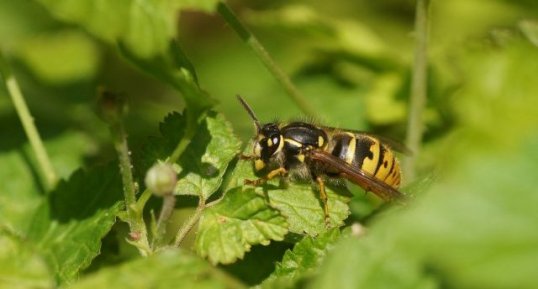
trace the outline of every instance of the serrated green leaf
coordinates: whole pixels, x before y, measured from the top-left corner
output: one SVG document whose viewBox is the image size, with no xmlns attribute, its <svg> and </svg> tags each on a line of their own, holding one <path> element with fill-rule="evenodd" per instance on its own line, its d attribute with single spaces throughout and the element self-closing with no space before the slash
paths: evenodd
<svg viewBox="0 0 538 289">
<path fill-rule="evenodd" d="M 311 236 L 319 234 L 327 230 L 323 209 L 323 205 L 319 199 L 318 192 L 313 189 L 311 185 L 297 184 L 292 183 L 285 189 L 268 190 L 269 201 L 272 206 L 280 210 L 282 215 L 286 217 L 290 226 L 290 232 L 311 235 Z M 328 197 L 329 215 L 330 220 L 329 225 L 332 227 L 343 225 L 343 221 L 349 216 L 349 208 L 347 204 L 349 201 L 349 197 L 342 194 L 347 194 L 346 188 L 325 189 Z"/>
<path fill-rule="evenodd" d="M 202 196 L 205 200 L 218 189 L 222 181 L 222 177 L 229 163 L 239 153 L 240 141 L 233 133 L 230 123 L 224 119 L 222 114 L 209 112 L 207 117 L 195 128 L 196 133 L 178 161 L 179 169 L 178 183 L 175 190 L 176 194 Z M 151 138 L 141 151 L 135 154 L 135 161 L 138 160 L 137 169 L 139 177 L 143 178 L 146 170 L 158 160 L 166 160 L 172 153 L 184 136 L 186 127 L 186 119 L 184 115 L 177 113 L 172 113 L 165 118 L 164 122 L 160 124 L 161 137 Z"/>
<path fill-rule="evenodd" d="M 135 150 L 133 158 L 135 172 L 138 176 L 138 179 L 144 179 L 147 171 L 154 164 L 159 160 L 164 161 L 169 157 L 179 142 L 185 136 L 186 122 L 186 118 L 183 113 L 175 112 L 170 112 L 159 125 L 160 136 L 150 137 L 142 146 L 139 150 Z"/>
<path fill-rule="evenodd" d="M 291 182 L 286 185 L 279 185 L 279 180 L 273 180 L 261 187 L 256 188 L 256 191 L 267 195 L 269 203 L 272 207 L 278 209 L 287 220 L 290 232 L 299 234 L 316 235 L 327 230 L 324 218 L 323 205 L 320 200 L 318 192 L 311 183 L 305 183 Z M 350 199 L 350 193 L 344 186 L 327 186 L 326 190 L 328 197 L 330 224 L 332 226 L 341 226 L 349 214 L 349 208 L 347 204 Z M 240 161 L 235 168 L 232 180 L 230 182 L 229 187 L 239 186 L 243 186 L 244 180 L 248 179 L 252 180 L 261 177 L 256 175 L 251 161 Z M 250 145 L 244 151 L 245 154 L 250 154 L 252 150 Z"/>
<path fill-rule="evenodd" d="M 244 254 L 249 251 L 251 246 L 257 244 L 268 245 L 271 240 L 282 240 L 288 231 L 286 220 L 275 210 L 268 206 L 263 197 L 257 194 L 251 189 L 242 191 L 240 187 L 227 192 L 225 197 L 217 204 L 213 207 L 207 209 L 201 217 L 195 243 L 196 251 L 202 256 L 208 258 L 210 262 L 214 264 L 221 263 L 227 264 L 232 263 L 239 258 L 243 258 Z"/>
<path fill-rule="evenodd" d="M 293 285 L 300 279 L 316 273 L 321 263 L 335 242 L 339 239 L 341 234 L 338 228 L 336 228 L 323 233 L 316 237 L 306 237 L 297 243 L 292 250 L 288 250 L 283 257 L 281 262 L 277 263 L 276 268 L 269 278 L 264 281 L 259 287 L 262 288 L 293 288 Z"/>
<path fill-rule="evenodd" d="M 235 135 L 229 122 L 225 120 L 222 114 L 210 113 L 198 130 L 191 143 L 184 152 L 179 161 L 181 168 L 179 175 L 179 180 L 175 190 L 176 194 L 201 195 L 204 199 L 208 199 L 219 187 L 222 182 L 222 178 L 230 161 L 238 154 L 241 143 Z"/>
<path fill-rule="evenodd" d="M 197 288 L 211 289 L 230 288 L 245 288 L 245 286 L 213 267 L 203 260 L 186 252 L 169 250 L 160 253 L 160 254 L 126 263 L 120 266 L 106 268 L 92 275 L 87 276 L 69 288 L 74 289 L 114 288 L 121 289 L 170 288 L 186 289 Z"/>
<path fill-rule="evenodd" d="M 28 288 L 43 289 L 54 288 L 55 281 L 46 263 L 40 255 L 28 246 L 29 244 L 17 239 L 13 236 L 10 236 L 0 231 L 0 288 L 24 289 Z"/>
<path fill-rule="evenodd" d="M 193 9 L 199 8 L 206 11 L 211 11 L 217 1 L 177 1 L 127 0 L 113 1 L 99 0 L 95 1 L 85 0 L 37 0 L 42 4 L 56 17 L 64 21 L 75 23 L 82 26 L 95 36 L 110 43 L 122 42 L 126 44 L 136 55 L 147 58 L 163 53 L 168 47 L 169 40 L 176 35 L 176 16 L 179 9 L 186 7 Z"/>
<path fill-rule="evenodd" d="M 102 239 L 109 231 L 116 220 L 116 216 L 120 211 L 122 206 L 121 202 L 122 194 L 121 184 L 116 166 L 109 166 L 105 168 L 97 168 L 88 172 L 78 171 L 74 173 L 68 181 L 61 181 L 51 194 L 48 203 L 44 203 L 40 209 L 33 214 L 34 221 L 28 233 L 28 237 L 38 248 L 55 273 L 60 282 L 69 282 L 76 278 L 81 270 L 87 267 L 90 263 L 99 253 Z"/>
</svg>

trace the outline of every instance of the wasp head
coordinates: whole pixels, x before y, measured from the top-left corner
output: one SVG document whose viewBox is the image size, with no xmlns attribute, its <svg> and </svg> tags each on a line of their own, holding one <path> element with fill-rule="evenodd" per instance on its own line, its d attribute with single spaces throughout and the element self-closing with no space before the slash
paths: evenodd
<svg viewBox="0 0 538 289">
<path fill-rule="evenodd" d="M 238 99 L 250 116 L 254 122 L 257 132 L 256 140 L 254 146 L 254 151 L 255 160 L 254 164 L 257 171 L 262 169 L 270 162 L 272 157 L 282 150 L 283 146 L 283 137 L 277 124 L 278 123 L 270 123 L 261 125 L 250 106 L 238 95 Z"/>
<path fill-rule="evenodd" d="M 254 154 L 256 158 L 255 163 L 255 169 L 260 170 L 264 168 L 266 164 L 270 162 L 272 157 L 282 150 L 283 146 L 283 137 L 277 124 L 275 123 L 268 123 L 261 127 L 255 141 L 254 148 Z"/>
</svg>

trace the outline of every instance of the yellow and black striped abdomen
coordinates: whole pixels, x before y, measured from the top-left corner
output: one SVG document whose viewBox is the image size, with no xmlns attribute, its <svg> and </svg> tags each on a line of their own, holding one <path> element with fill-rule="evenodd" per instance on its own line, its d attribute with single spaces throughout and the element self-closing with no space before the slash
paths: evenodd
<svg viewBox="0 0 538 289">
<path fill-rule="evenodd" d="M 339 132 L 333 134 L 327 147 L 328 152 L 344 161 L 354 167 L 366 172 L 394 188 L 398 188 L 400 184 L 400 166 L 398 161 L 391 150 L 377 139 L 369 135 L 349 132 Z"/>
</svg>

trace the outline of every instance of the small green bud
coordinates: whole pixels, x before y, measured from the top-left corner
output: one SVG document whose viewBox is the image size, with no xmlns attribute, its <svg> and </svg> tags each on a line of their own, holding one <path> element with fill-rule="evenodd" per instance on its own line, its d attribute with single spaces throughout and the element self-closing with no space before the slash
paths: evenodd
<svg viewBox="0 0 538 289">
<path fill-rule="evenodd" d="M 150 168 L 146 174 L 145 181 L 147 188 L 151 190 L 155 195 L 159 196 L 163 196 L 167 195 L 172 194 L 176 185 L 177 180 L 177 176 L 176 172 L 173 167 L 169 164 L 163 163 L 159 163 L 154 165 Z"/>
</svg>

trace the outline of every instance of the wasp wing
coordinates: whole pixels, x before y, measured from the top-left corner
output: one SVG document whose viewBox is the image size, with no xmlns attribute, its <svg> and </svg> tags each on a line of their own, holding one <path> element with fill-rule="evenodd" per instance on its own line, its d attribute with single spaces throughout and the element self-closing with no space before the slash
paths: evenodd
<svg viewBox="0 0 538 289">
<path fill-rule="evenodd" d="M 404 198 L 404 195 L 396 189 L 376 178 L 370 174 L 360 169 L 350 165 L 343 160 L 334 156 L 327 152 L 319 150 L 313 150 L 309 152 L 308 157 L 312 160 L 320 163 L 334 170 L 339 172 L 341 176 L 354 183 L 360 186 L 367 191 L 370 191 L 385 200 L 392 200 Z"/>
<path fill-rule="evenodd" d="M 350 129 L 342 129 L 333 127 L 329 127 L 323 126 L 322 128 L 329 131 L 336 132 L 349 132 L 355 134 L 366 135 L 379 140 L 384 144 L 395 151 L 402 153 L 408 156 L 412 155 L 413 153 L 406 145 L 400 142 L 389 137 L 382 136 L 375 134 L 363 131 Z"/>
</svg>

